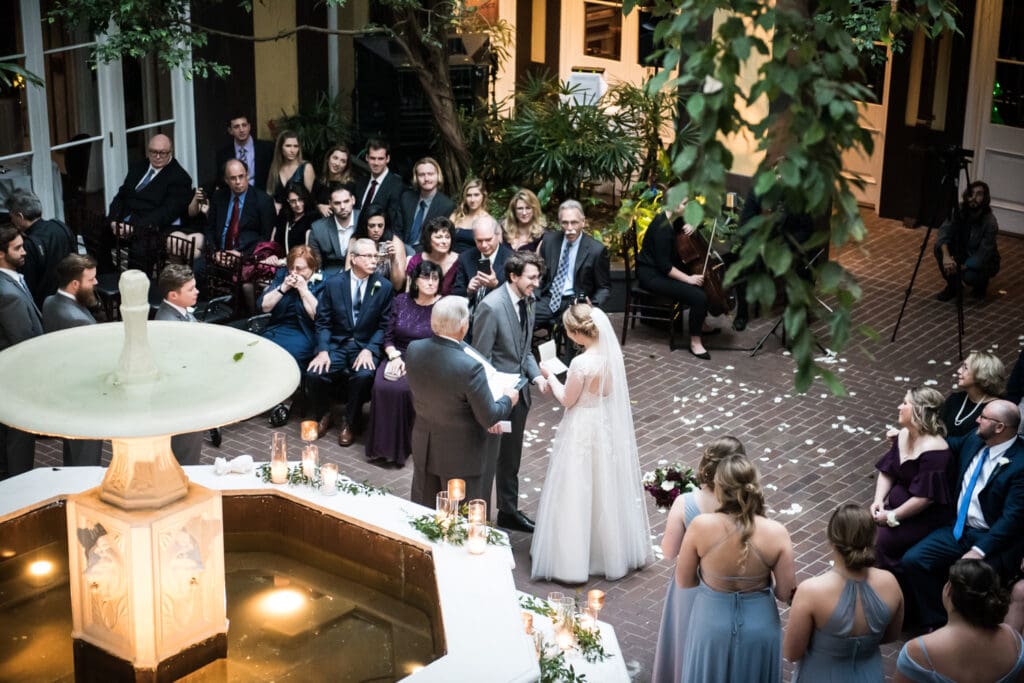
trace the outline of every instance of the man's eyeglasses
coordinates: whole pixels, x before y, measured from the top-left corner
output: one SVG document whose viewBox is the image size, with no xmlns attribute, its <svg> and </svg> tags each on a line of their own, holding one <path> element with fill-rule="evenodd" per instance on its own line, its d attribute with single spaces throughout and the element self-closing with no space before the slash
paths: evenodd
<svg viewBox="0 0 1024 683">
<path fill-rule="evenodd" d="M 368 257 L 376 259 L 379 255 L 375 252 L 371 253 L 367 253 L 355 254 L 352 256 L 356 258 L 361 257 Z"/>
<path fill-rule="evenodd" d="M 169 150 L 157 150 L 149 149 L 147 153 L 151 156 L 161 158 L 168 157 L 173 153 Z"/>
<path fill-rule="evenodd" d="M 1004 422 L 994 419 L 983 414 L 981 414 L 978 419 L 980 419 L 996 424 L 1000 425 L 1005 426 Z"/>
</svg>

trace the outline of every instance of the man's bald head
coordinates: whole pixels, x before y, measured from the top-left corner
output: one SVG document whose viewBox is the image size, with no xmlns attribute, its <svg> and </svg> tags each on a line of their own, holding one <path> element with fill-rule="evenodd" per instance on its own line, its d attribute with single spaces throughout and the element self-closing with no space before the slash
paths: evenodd
<svg viewBox="0 0 1024 683">
<path fill-rule="evenodd" d="M 173 144 L 170 138 L 163 134 L 156 134 L 148 141 L 147 150 L 147 157 L 151 166 L 156 169 L 161 169 L 168 165 L 173 157 Z"/>
<path fill-rule="evenodd" d="M 476 245 L 481 254 L 488 257 L 496 251 L 499 245 L 501 236 L 501 230 L 497 221 L 490 214 L 485 214 L 475 218 L 471 225 Z"/>
<path fill-rule="evenodd" d="M 1018 406 L 1007 400 L 998 399 L 985 404 L 977 420 L 978 424 L 977 434 L 987 445 L 992 446 L 1007 442 L 1015 438 L 1020 422 L 1021 415 Z"/>
<path fill-rule="evenodd" d="M 241 195 L 247 192 L 249 185 L 249 176 L 247 168 L 242 162 L 236 159 L 232 159 L 225 163 L 224 170 L 224 179 L 225 183 L 234 195 Z"/>
</svg>

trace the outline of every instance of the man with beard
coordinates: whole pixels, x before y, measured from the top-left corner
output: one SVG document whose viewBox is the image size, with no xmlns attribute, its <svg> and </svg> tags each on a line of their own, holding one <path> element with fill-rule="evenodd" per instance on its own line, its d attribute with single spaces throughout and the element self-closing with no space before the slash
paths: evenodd
<svg viewBox="0 0 1024 683">
<path fill-rule="evenodd" d="M 941 301 L 948 301 L 955 297 L 962 282 L 972 287 L 971 296 L 980 299 L 984 298 L 989 280 L 996 275 L 1000 267 L 1000 259 L 996 242 L 998 227 L 997 221 L 990 208 L 990 194 L 988 184 L 977 180 L 969 185 L 963 195 L 963 202 L 953 218 L 943 223 L 939 230 L 934 252 L 941 273 L 946 280 L 946 287 L 935 297 Z"/>
<path fill-rule="evenodd" d="M 94 288 L 97 283 L 97 262 L 90 257 L 72 254 L 59 261 L 56 270 L 58 291 L 45 299 L 42 311 L 43 328 L 46 333 L 75 327 L 94 324 L 95 320 L 89 311 L 89 307 L 95 304 Z M 101 466 L 102 441 L 97 440 L 63 439 L 63 466 Z"/>
<path fill-rule="evenodd" d="M 14 226 L 0 226 L 0 351 L 43 333 L 40 313 L 33 300 L 23 276 L 18 271 L 25 263 L 26 254 L 23 237 Z M 31 470 L 34 465 L 35 436 L 31 434 L 0 423 L 0 480 Z"/>
</svg>

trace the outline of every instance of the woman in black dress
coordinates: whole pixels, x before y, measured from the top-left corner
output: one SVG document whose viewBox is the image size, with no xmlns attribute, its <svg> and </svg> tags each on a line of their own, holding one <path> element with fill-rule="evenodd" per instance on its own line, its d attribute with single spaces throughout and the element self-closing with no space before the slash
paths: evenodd
<svg viewBox="0 0 1024 683">
<path fill-rule="evenodd" d="M 949 395 L 942 406 L 940 414 L 948 436 L 964 436 L 975 430 L 977 426 L 976 419 L 983 409 L 984 404 L 1001 396 L 1005 386 L 1005 366 L 999 358 L 991 353 L 983 351 L 972 351 L 957 370 L 957 391 Z"/>
</svg>

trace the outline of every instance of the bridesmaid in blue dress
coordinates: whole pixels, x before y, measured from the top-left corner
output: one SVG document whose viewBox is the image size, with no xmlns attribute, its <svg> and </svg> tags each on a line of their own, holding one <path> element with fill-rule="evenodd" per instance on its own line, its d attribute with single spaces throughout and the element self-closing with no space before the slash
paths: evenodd
<svg viewBox="0 0 1024 683">
<path fill-rule="evenodd" d="M 256 308 L 264 313 L 270 313 L 270 321 L 262 336 L 280 345 L 293 356 L 302 373 L 315 354 L 316 335 L 314 322 L 319 300 L 324 284 L 319 272 L 320 264 L 316 252 L 306 245 L 297 245 L 288 252 L 285 268 L 278 269 L 274 279 L 259 297 Z M 291 409 L 282 402 L 271 410 L 270 421 L 273 426 L 282 426 L 287 422 Z"/>
<path fill-rule="evenodd" d="M 403 355 L 412 341 L 428 338 L 432 333 L 430 322 L 433 306 L 440 298 L 439 289 L 442 276 L 441 266 L 424 259 L 412 271 L 409 292 L 397 295 L 392 302 L 388 326 L 384 339 L 384 350 L 388 361 L 378 365 L 372 389 L 371 408 L 365 448 L 366 458 L 371 461 L 378 460 L 395 467 L 402 467 L 411 452 L 411 436 L 415 414 L 411 393 L 406 375 Z"/>
<path fill-rule="evenodd" d="M 776 599 L 791 602 L 795 587 L 794 554 L 789 534 L 781 524 L 764 517 L 764 502 L 757 469 L 745 456 L 735 455 L 723 459 L 716 470 L 715 493 L 720 506 L 717 512 L 696 516 L 688 529 L 677 561 L 676 582 L 682 588 L 696 588 L 689 622 L 701 628 L 688 630 L 682 680 L 722 683 L 781 683 L 781 629 Z"/>
<path fill-rule="evenodd" d="M 662 544 L 663 557 L 675 564 L 686 528 L 698 514 L 714 511 L 719 506 L 714 494 L 714 478 L 717 467 L 722 458 L 732 455 L 745 453 L 742 443 L 734 437 L 726 436 L 715 439 L 705 447 L 696 475 L 700 488 L 683 494 L 674 501 L 667 518 Z M 673 575 L 669 581 L 655 656 L 652 679 L 654 683 L 676 683 L 680 680 L 683 658 L 686 647 L 686 636 L 695 589 L 684 589 L 677 586 Z"/>
<path fill-rule="evenodd" d="M 1003 622 L 1010 599 L 1002 588 L 996 571 L 980 559 L 961 559 L 950 568 L 949 579 L 942 592 L 942 602 L 948 614 L 947 624 L 933 632 L 907 642 L 900 651 L 897 663 L 896 683 L 1008 683 L 1021 680 L 1024 675 L 1024 641 L 1019 633 Z"/>
<path fill-rule="evenodd" d="M 793 679 L 794 683 L 876 683 L 884 678 L 879 644 L 896 640 L 902 627 L 903 615 L 902 593 L 894 576 L 889 571 L 873 568 L 875 524 L 869 512 L 855 503 L 840 505 L 830 518 L 827 533 L 833 550 L 834 566 L 830 571 L 801 583 L 790 611 L 783 646 L 784 657 L 797 664 Z"/>
</svg>

